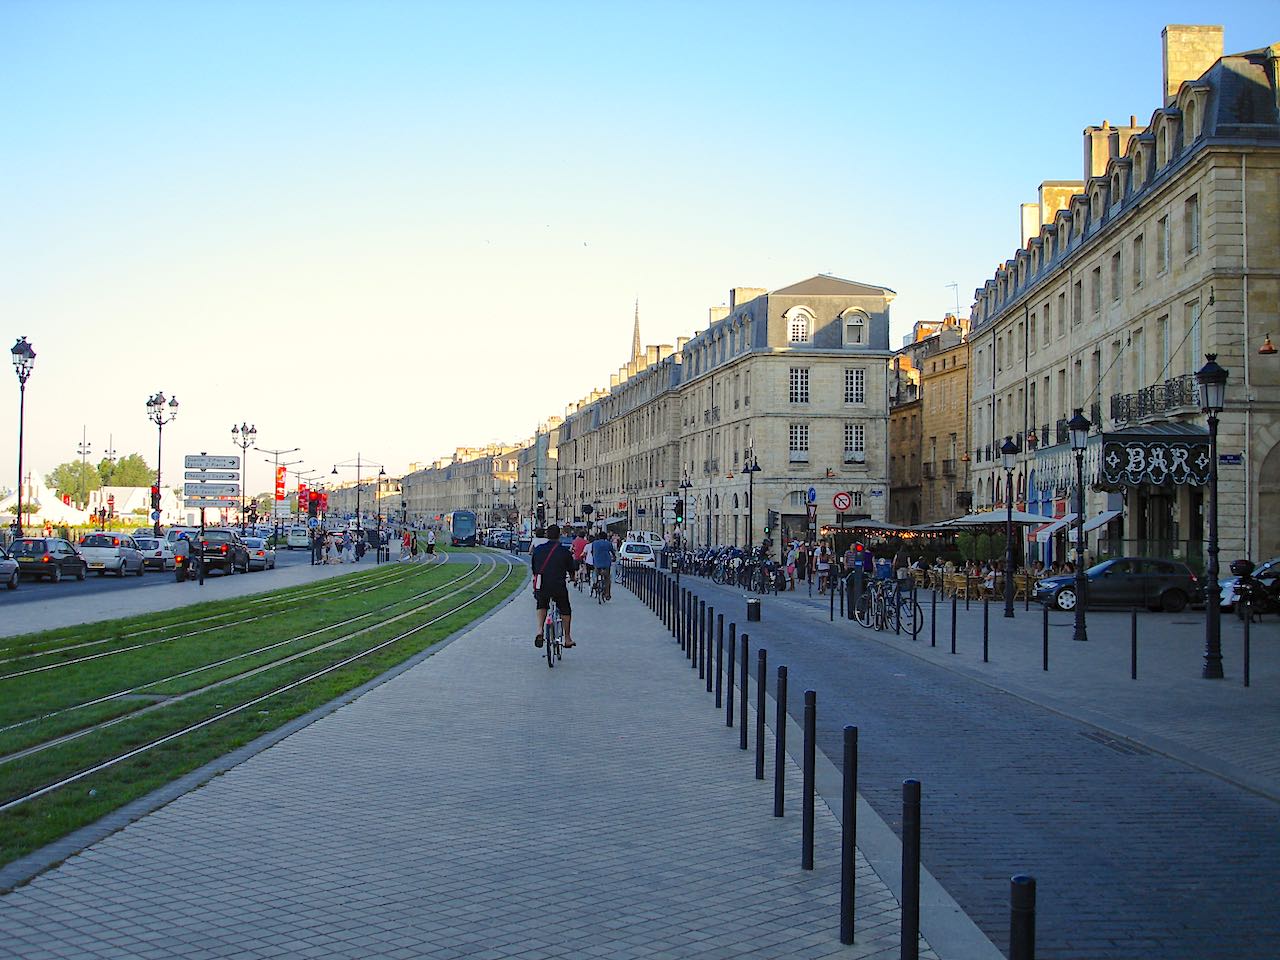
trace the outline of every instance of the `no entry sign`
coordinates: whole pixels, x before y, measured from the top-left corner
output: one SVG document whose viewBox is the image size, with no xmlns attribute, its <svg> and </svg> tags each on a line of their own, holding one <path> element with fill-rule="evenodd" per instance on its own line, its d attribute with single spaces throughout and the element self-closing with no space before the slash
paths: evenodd
<svg viewBox="0 0 1280 960">
<path fill-rule="evenodd" d="M 842 491 L 835 494 L 833 498 L 833 506 L 837 512 L 844 512 L 850 509 L 852 502 L 852 496 L 847 492 Z"/>
</svg>

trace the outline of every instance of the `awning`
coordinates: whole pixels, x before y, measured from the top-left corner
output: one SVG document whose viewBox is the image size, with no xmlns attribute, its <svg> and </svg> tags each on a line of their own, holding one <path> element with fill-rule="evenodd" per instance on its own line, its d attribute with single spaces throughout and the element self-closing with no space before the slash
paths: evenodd
<svg viewBox="0 0 1280 960">
<path fill-rule="evenodd" d="M 1100 475 L 1104 485 L 1115 488 L 1145 485 L 1204 485 L 1208 483 L 1211 462 L 1207 429 L 1194 424 L 1172 422 L 1148 424 L 1137 428 L 1103 433 Z"/>
<path fill-rule="evenodd" d="M 1061 517 L 1055 519 L 1039 528 L 1034 531 L 1034 537 L 1036 542 L 1041 543 L 1046 543 L 1055 532 L 1068 524 L 1073 523 L 1076 518 L 1076 513 L 1068 513 Z"/>
<path fill-rule="evenodd" d="M 1086 520 L 1083 526 L 1083 528 L 1086 533 L 1099 527 L 1107 523 L 1114 518 L 1120 515 L 1121 511 L 1117 510 L 1109 510 L 1098 514 Z"/>
<path fill-rule="evenodd" d="M 940 522 L 940 526 L 951 527 L 996 524 L 1004 524 L 1010 517 L 1008 510 L 993 510 L 985 512 L 971 514 Z M 1012 523 L 1029 524 L 1041 523 L 1045 519 L 1040 515 L 1028 513 L 1023 511 L 1013 510 L 1011 514 Z"/>
</svg>

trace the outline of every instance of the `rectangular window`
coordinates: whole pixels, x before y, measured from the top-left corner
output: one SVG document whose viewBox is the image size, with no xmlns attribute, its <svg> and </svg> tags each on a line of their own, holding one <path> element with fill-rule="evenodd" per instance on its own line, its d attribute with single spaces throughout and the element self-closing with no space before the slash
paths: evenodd
<svg viewBox="0 0 1280 960">
<path fill-rule="evenodd" d="M 1170 261 L 1170 238 L 1168 217 L 1167 215 L 1157 220 L 1157 274 L 1162 274 L 1168 269 Z"/>
<path fill-rule="evenodd" d="M 1185 308 L 1187 331 L 1187 340 L 1189 344 L 1187 363 L 1187 373 L 1194 373 L 1199 369 L 1199 365 L 1202 361 L 1201 352 L 1201 326 L 1200 322 L 1201 306 L 1199 299 L 1186 303 Z"/>
<path fill-rule="evenodd" d="M 803 314 L 791 317 L 789 324 L 789 334 L 788 338 L 790 343 L 804 343 L 809 341 L 808 317 Z"/>
<path fill-rule="evenodd" d="M 1167 378 L 1170 355 L 1171 343 L 1171 335 L 1169 321 L 1168 315 L 1157 318 L 1157 343 L 1159 370 L 1155 379 L 1159 381 Z"/>
<path fill-rule="evenodd" d="M 1080 323 L 1082 318 L 1082 281 L 1077 280 L 1074 284 L 1072 290 L 1072 325 Z"/>
<path fill-rule="evenodd" d="M 790 368 L 789 399 L 790 403 L 809 403 L 809 368 Z"/>
<path fill-rule="evenodd" d="M 789 428 L 789 458 L 791 463 L 807 463 L 809 459 L 809 426 L 805 423 L 790 423 Z"/>
<path fill-rule="evenodd" d="M 1200 217 L 1198 199 L 1198 195 L 1193 195 L 1184 202 L 1185 253 L 1189 256 L 1198 252 L 1200 241 Z"/>
<path fill-rule="evenodd" d="M 859 508 L 863 507 L 863 491 L 854 491 L 852 494 L 853 506 Z"/>
<path fill-rule="evenodd" d="M 743 375 L 743 407 L 749 407 L 750 403 L 750 370 L 747 370 Z"/>
<path fill-rule="evenodd" d="M 1136 289 L 1142 285 L 1144 279 L 1145 267 L 1144 256 L 1145 258 L 1144 239 L 1143 235 L 1140 234 L 1133 239 L 1133 287 Z"/>
<path fill-rule="evenodd" d="M 1092 311 L 1095 315 L 1100 312 L 1102 288 L 1101 267 L 1096 267 L 1092 270 L 1091 281 L 1091 305 Z"/>
<path fill-rule="evenodd" d="M 1050 343 L 1051 329 L 1050 303 L 1047 300 L 1044 306 L 1043 343 L 1046 347 Z"/>
<path fill-rule="evenodd" d="M 1057 325 L 1059 338 L 1065 338 L 1066 334 L 1066 295 L 1064 291 L 1058 295 L 1058 321 Z"/>
<path fill-rule="evenodd" d="M 1116 251 L 1111 258 L 1111 299 L 1114 301 L 1119 301 L 1121 296 L 1122 288 L 1122 278 L 1121 259 L 1120 252 Z"/>
<path fill-rule="evenodd" d="M 997 371 L 1002 370 L 1004 365 L 1004 342 L 1003 337 L 997 337 L 996 342 L 996 353 Z"/>
<path fill-rule="evenodd" d="M 865 462 L 865 425 L 861 423 L 845 423 L 844 428 L 844 459 L 846 463 L 855 462 Z"/>
<path fill-rule="evenodd" d="M 1137 329 L 1130 336 L 1130 349 L 1133 367 L 1133 383 L 1136 388 L 1147 386 L 1146 371 L 1146 361 L 1145 342 L 1142 329 Z"/>
<path fill-rule="evenodd" d="M 1025 339 L 1023 323 L 1019 322 L 1016 329 L 1015 356 L 1019 359 L 1023 358 L 1023 354 Z M 945 370 L 945 359 L 943 364 Z"/>
<path fill-rule="evenodd" d="M 845 403 L 855 403 L 860 404 L 865 403 L 865 368 L 845 368 L 844 399 Z"/>
</svg>

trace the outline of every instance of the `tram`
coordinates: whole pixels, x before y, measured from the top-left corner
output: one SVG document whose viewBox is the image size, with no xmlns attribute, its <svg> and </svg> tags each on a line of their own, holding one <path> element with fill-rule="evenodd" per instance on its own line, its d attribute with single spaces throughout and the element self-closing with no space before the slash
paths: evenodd
<svg viewBox="0 0 1280 960">
<path fill-rule="evenodd" d="M 457 510 L 445 515 L 445 526 L 451 546 L 476 546 L 477 519 L 474 512 L 466 510 Z"/>
</svg>

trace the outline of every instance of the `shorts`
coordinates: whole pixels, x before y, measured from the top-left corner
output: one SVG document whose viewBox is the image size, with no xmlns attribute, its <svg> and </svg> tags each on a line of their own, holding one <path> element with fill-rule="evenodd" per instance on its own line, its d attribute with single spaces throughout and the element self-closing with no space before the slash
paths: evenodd
<svg viewBox="0 0 1280 960">
<path fill-rule="evenodd" d="M 535 610 L 549 609 L 551 601 L 555 602 L 556 606 L 562 617 L 571 614 L 571 608 L 567 586 L 563 583 L 546 588 L 540 588 L 535 591 Z"/>
</svg>

